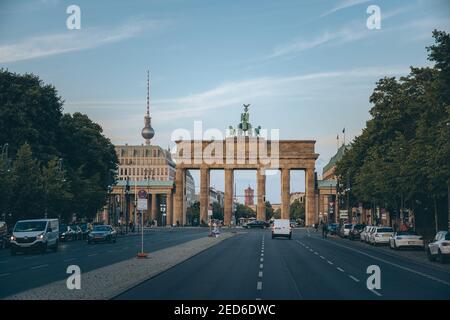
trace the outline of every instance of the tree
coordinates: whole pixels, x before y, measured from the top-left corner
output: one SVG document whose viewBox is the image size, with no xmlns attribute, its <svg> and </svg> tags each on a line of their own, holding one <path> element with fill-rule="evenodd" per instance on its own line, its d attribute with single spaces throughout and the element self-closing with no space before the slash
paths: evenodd
<svg viewBox="0 0 450 320">
<path fill-rule="evenodd" d="M 266 201 L 265 204 L 265 216 L 266 220 L 270 220 L 274 214 L 274 210 L 270 202 L 268 201 Z"/>
<path fill-rule="evenodd" d="M 203 222 L 199 221 L 200 217 L 200 203 L 201 202 L 197 201 L 187 208 L 186 212 L 186 216 L 188 223 L 188 224 L 192 225 L 197 221 L 198 223 L 202 223 L 203 225 L 208 222 Z"/>
<path fill-rule="evenodd" d="M 435 67 L 417 68 L 411 67 L 410 74 L 399 79 L 385 78 L 378 81 L 370 100 L 373 105 L 370 111 L 371 117 L 361 135 L 355 139 L 335 168 L 342 189 L 351 189 L 351 205 L 361 200 L 366 206 L 370 203 L 386 208 L 393 216 L 406 206 L 415 212 L 417 227 L 426 234 L 447 226 L 448 217 L 446 213 L 447 187 L 450 183 L 450 77 L 450 37 L 446 32 L 434 31 L 435 44 L 428 48 L 430 60 L 435 62 Z"/>
<path fill-rule="evenodd" d="M 249 207 L 239 203 L 236 206 L 236 219 L 245 218 L 247 219 L 256 216 L 255 212 Z"/>
<path fill-rule="evenodd" d="M 222 220 L 223 222 L 224 216 L 223 207 L 221 206 L 219 202 L 215 201 L 212 203 L 213 213 L 213 219 Z"/>
<path fill-rule="evenodd" d="M 115 183 L 115 177 L 110 174 L 117 169 L 117 157 L 113 146 L 109 139 L 104 136 L 100 126 L 81 113 L 63 115 L 62 110 L 63 101 L 53 86 L 44 84 L 37 76 L 30 74 L 19 75 L 0 68 L 0 140 L 0 145 L 9 144 L 9 154 L 15 154 L 22 146 L 26 145 L 12 166 L 23 166 L 25 161 L 34 167 L 28 168 L 25 172 L 32 170 L 34 175 L 21 182 L 22 173 L 17 170 L 0 174 L 0 187 L 2 192 L 0 210 L 21 216 L 26 210 L 12 190 L 20 191 L 27 188 L 26 181 L 31 182 L 34 177 L 41 183 L 41 194 L 29 198 L 33 210 L 50 210 L 54 213 L 67 218 L 76 212 L 79 218 L 92 218 L 105 203 L 108 186 Z M 62 168 L 56 166 L 59 158 L 63 159 Z M 57 175 L 63 172 L 64 184 Z M 39 188 L 35 183 L 30 189 Z M 12 159 L 1 159 L 5 163 Z"/>
<path fill-rule="evenodd" d="M 300 219 L 304 221 L 305 219 L 305 208 L 304 204 L 299 201 L 299 199 L 295 199 L 291 205 L 290 206 L 290 219 L 294 220 L 298 220 Z"/>
<path fill-rule="evenodd" d="M 29 144 L 24 144 L 17 152 L 16 159 L 13 166 L 12 171 L 10 189 L 11 187 L 11 197 L 9 200 L 9 204 L 11 211 L 13 214 L 13 222 L 21 219 L 42 218 L 44 217 L 45 205 L 45 198 L 40 169 L 38 161 L 34 158 Z"/>
<path fill-rule="evenodd" d="M 58 125 L 62 116 L 62 98 L 58 96 L 56 89 L 50 85 L 46 85 L 36 76 L 32 74 L 27 74 L 21 75 L 10 72 L 4 69 L 0 69 L 0 146 L 4 143 L 9 143 L 10 153 L 14 155 L 23 144 L 28 143 L 32 150 L 35 158 L 39 161 L 45 163 L 55 156 L 59 155 L 56 148 L 58 139 L 57 132 Z"/>
</svg>

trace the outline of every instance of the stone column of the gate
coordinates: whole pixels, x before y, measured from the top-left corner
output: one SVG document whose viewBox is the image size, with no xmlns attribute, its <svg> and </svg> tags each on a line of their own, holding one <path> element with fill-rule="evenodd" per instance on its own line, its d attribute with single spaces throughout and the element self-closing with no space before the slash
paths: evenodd
<svg viewBox="0 0 450 320">
<path fill-rule="evenodd" d="M 314 168 L 307 168 L 305 174 L 306 172 L 306 186 L 305 184 L 306 202 L 305 212 L 306 218 L 306 225 L 309 226 L 313 224 L 313 223 L 317 223 L 316 219 L 317 221 L 315 206 L 315 201 L 314 178 Z"/>
<path fill-rule="evenodd" d="M 266 194 L 265 187 L 266 179 L 265 170 L 263 169 L 258 169 L 257 172 L 257 220 L 266 220 L 265 211 L 265 192 Z"/>
<path fill-rule="evenodd" d="M 185 169 L 178 167 L 176 168 L 175 183 L 175 188 L 176 188 L 175 192 L 174 215 L 173 214 L 174 219 L 173 223 L 177 224 L 182 225 L 183 221 L 183 212 L 184 204 L 183 206 L 184 196 L 184 179 Z"/>
<path fill-rule="evenodd" d="M 281 171 L 281 199 L 282 203 L 281 210 L 281 218 L 284 219 L 289 219 L 290 215 L 290 169 L 288 168 L 282 168 Z"/>
<path fill-rule="evenodd" d="M 208 219 L 208 215 L 209 195 L 209 179 L 210 173 L 209 169 L 205 167 L 201 167 L 200 172 L 200 222 L 203 223 L 207 223 Z"/>
<path fill-rule="evenodd" d="M 172 191 L 171 191 L 166 194 L 166 224 L 168 225 L 172 225 L 173 223 L 173 212 L 172 210 L 173 206 Z"/>
<path fill-rule="evenodd" d="M 157 220 L 158 215 L 157 210 L 157 194 L 155 193 L 154 192 L 151 196 L 151 224 L 156 218 Z"/>
<path fill-rule="evenodd" d="M 233 169 L 231 169 L 225 168 L 225 186 L 224 207 L 224 225 L 228 226 L 231 224 L 231 220 L 233 207 L 233 187 L 234 173 Z"/>
</svg>

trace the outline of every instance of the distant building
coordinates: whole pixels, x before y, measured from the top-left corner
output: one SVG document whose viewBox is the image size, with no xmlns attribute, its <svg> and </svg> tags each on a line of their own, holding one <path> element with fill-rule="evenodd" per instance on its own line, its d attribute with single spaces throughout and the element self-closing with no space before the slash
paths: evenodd
<svg viewBox="0 0 450 320">
<path fill-rule="evenodd" d="M 292 204 L 295 200 L 299 200 L 300 203 L 305 203 L 305 193 L 303 192 L 292 192 L 290 196 L 290 204 Z"/>
<path fill-rule="evenodd" d="M 211 204 L 215 202 L 219 203 L 219 204 L 222 208 L 224 205 L 224 192 L 213 187 L 210 187 L 209 194 L 210 197 L 209 202 Z"/>
<path fill-rule="evenodd" d="M 244 191 L 245 196 L 245 200 L 244 204 L 249 207 L 254 206 L 254 189 L 252 189 L 249 185 Z"/>
</svg>

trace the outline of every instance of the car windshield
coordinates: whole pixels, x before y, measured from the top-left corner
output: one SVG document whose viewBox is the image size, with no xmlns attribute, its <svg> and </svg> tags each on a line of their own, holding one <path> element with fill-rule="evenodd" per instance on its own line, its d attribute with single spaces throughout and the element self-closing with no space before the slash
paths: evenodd
<svg viewBox="0 0 450 320">
<path fill-rule="evenodd" d="M 446 234 L 445 239 L 446 240 L 450 240 L 450 232 Z"/>
<path fill-rule="evenodd" d="M 380 233 L 386 233 L 393 232 L 393 229 L 391 228 L 381 228 L 377 229 L 377 232 Z"/>
<path fill-rule="evenodd" d="M 364 229 L 365 226 L 361 224 L 357 224 L 359 225 L 355 225 L 354 228 L 360 230 L 360 229 Z"/>
<path fill-rule="evenodd" d="M 81 226 L 80 224 L 80 227 L 82 231 L 86 231 L 87 227 L 87 225 L 86 224 L 82 224 Z"/>
<path fill-rule="evenodd" d="M 24 221 L 20 222 L 17 222 L 17 223 L 14 230 L 16 232 L 27 232 L 44 231 L 46 227 L 47 223 L 46 221 Z"/>
<path fill-rule="evenodd" d="M 410 235 L 419 235 L 414 231 L 406 231 L 404 232 L 397 232 L 397 235 L 401 236 Z"/>
<path fill-rule="evenodd" d="M 346 229 L 350 229 L 352 226 L 352 224 L 345 224 L 344 227 Z"/>
<path fill-rule="evenodd" d="M 109 227 L 107 226 L 95 226 L 93 229 L 93 231 L 109 231 Z"/>
<path fill-rule="evenodd" d="M 61 230 L 59 231 L 66 231 L 67 229 L 67 225 L 63 224 L 61 224 L 59 229 Z"/>
<path fill-rule="evenodd" d="M 72 230 L 77 231 L 77 226 L 75 225 L 73 225 L 69 227 L 72 229 Z"/>
</svg>

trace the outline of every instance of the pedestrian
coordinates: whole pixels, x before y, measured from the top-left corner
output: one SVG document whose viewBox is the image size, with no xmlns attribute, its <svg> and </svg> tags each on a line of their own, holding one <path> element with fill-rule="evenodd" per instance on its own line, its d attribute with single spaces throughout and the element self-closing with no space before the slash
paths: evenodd
<svg viewBox="0 0 450 320">
<path fill-rule="evenodd" d="M 322 224 L 322 237 L 325 238 L 327 237 L 328 229 L 328 227 L 326 223 L 324 221 Z"/>
</svg>

